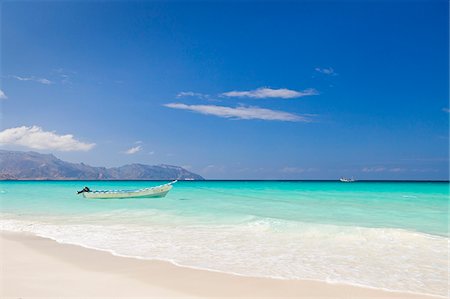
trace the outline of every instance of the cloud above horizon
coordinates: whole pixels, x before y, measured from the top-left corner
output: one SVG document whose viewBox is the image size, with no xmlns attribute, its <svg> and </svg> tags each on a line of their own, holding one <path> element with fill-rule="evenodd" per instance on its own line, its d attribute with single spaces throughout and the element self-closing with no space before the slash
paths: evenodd
<svg viewBox="0 0 450 299">
<path fill-rule="evenodd" d="M 218 117 L 234 119 L 243 119 L 247 120 L 252 119 L 279 121 L 302 122 L 308 122 L 312 121 L 308 117 L 294 114 L 287 112 L 274 110 L 251 106 L 246 106 L 232 107 L 212 105 L 188 105 L 181 103 L 169 103 L 164 105 L 166 107 L 176 109 L 186 110 L 206 115 L 213 115 Z"/>
<path fill-rule="evenodd" d="M 280 168 L 280 172 L 285 173 L 291 173 L 293 174 L 298 173 L 311 172 L 316 171 L 319 169 L 313 168 L 306 168 L 294 167 L 288 166 L 281 169 Z"/>
<path fill-rule="evenodd" d="M 450 109 L 448 108 L 442 108 L 442 111 L 448 113 L 450 113 Z"/>
<path fill-rule="evenodd" d="M 45 78 L 40 78 L 32 76 L 30 77 L 23 77 L 15 75 L 13 75 L 9 76 L 20 81 L 32 81 L 47 85 L 53 84 L 53 82 Z"/>
<path fill-rule="evenodd" d="M 139 146 L 132 147 L 124 152 L 126 153 L 124 154 L 128 154 L 129 155 L 134 154 L 144 149 L 143 148 L 141 145 L 137 145 Z"/>
<path fill-rule="evenodd" d="M 182 91 L 184 92 L 179 92 L 176 96 L 177 98 L 186 97 L 192 97 L 205 98 L 209 97 L 209 95 L 201 93 L 189 91 Z"/>
<path fill-rule="evenodd" d="M 320 73 L 323 74 L 333 76 L 337 76 L 337 74 L 334 70 L 334 69 L 330 67 L 326 68 L 323 68 L 317 67 L 316 66 L 315 71 Z"/>
<path fill-rule="evenodd" d="M 377 166 L 375 167 L 365 167 L 360 170 L 363 172 L 402 172 L 406 170 L 403 168 L 397 167 L 389 168 L 382 166 Z"/>
<path fill-rule="evenodd" d="M 318 91 L 312 88 L 306 89 L 302 91 L 291 90 L 286 88 L 276 89 L 269 88 L 265 87 L 261 87 L 254 90 L 246 91 L 231 91 L 220 94 L 220 96 L 225 97 L 244 97 L 260 99 L 269 98 L 280 98 L 287 99 L 298 98 L 308 96 L 319 95 Z"/>
<path fill-rule="evenodd" d="M 54 132 L 44 131 L 41 127 L 33 125 L 35 126 L 24 126 L 6 129 L 0 132 L 0 144 L 5 145 L 16 145 L 23 146 L 34 149 L 47 150 L 45 149 L 61 151 L 90 151 L 95 145 L 95 143 L 86 143 L 76 140 L 72 134 L 58 135 Z"/>
<path fill-rule="evenodd" d="M 0 89 L 0 99 L 7 99 L 8 98 L 4 92 L 2 92 L 4 91 Z"/>
</svg>

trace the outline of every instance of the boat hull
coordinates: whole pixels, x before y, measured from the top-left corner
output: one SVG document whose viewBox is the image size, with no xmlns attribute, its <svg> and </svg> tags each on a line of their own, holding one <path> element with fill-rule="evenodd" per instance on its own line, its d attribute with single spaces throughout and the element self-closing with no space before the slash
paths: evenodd
<svg viewBox="0 0 450 299">
<path fill-rule="evenodd" d="M 172 189 L 172 184 L 168 184 L 155 187 L 136 190 L 124 191 L 125 190 L 109 191 L 100 191 L 84 192 L 83 196 L 88 199 L 104 199 L 127 198 L 161 198 L 166 196 L 168 192 Z"/>
<path fill-rule="evenodd" d="M 348 183 L 351 182 L 355 182 L 355 181 L 352 177 L 351 179 L 347 178 L 340 178 L 339 180 L 342 182 Z"/>
</svg>

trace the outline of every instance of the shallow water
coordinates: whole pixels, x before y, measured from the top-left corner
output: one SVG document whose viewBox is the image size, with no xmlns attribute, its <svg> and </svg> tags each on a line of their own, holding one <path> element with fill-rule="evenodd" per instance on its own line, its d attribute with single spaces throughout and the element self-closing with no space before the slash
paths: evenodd
<svg viewBox="0 0 450 299">
<path fill-rule="evenodd" d="M 286 279 L 309 279 L 363 285 L 372 287 L 445 296 L 449 288 L 448 240 L 448 214 L 449 184 L 434 182 L 368 182 L 342 183 L 338 182 L 228 181 L 178 182 L 164 199 L 124 199 L 88 200 L 76 195 L 76 190 L 80 190 L 86 185 L 93 189 L 130 189 L 157 185 L 161 182 L 126 181 L 62 182 L 34 182 L 5 181 L 0 183 L 1 229 L 5 230 L 30 232 L 64 242 L 108 251 L 120 255 L 170 261 L 180 265 L 252 276 L 272 277 Z"/>
</svg>

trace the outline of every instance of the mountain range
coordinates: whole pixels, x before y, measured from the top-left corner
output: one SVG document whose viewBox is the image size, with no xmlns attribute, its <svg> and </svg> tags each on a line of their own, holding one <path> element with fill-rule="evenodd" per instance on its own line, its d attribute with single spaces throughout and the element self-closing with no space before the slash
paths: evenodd
<svg viewBox="0 0 450 299">
<path fill-rule="evenodd" d="M 95 167 L 81 163 L 71 163 L 59 159 L 52 154 L 43 154 L 32 151 L 28 152 L 0 150 L 0 180 L 23 180 L 27 179 L 42 180 L 171 180 L 175 179 L 186 180 L 204 180 L 204 178 L 181 167 L 163 164 L 159 165 L 130 164 L 119 167 L 105 168 L 107 167 Z"/>
</svg>

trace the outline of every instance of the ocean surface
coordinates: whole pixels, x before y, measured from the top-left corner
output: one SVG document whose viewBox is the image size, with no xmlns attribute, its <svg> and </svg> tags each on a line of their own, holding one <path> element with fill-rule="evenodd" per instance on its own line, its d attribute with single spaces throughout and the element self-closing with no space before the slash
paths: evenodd
<svg viewBox="0 0 450 299">
<path fill-rule="evenodd" d="M 170 261 L 178 265 L 250 276 L 284 279 L 307 279 L 366 286 L 390 290 L 446 296 L 449 288 L 449 183 L 439 182 L 357 182 L 351 183 L 312 181 L 194 181 L 178 182 L 164 199 L 107 199 L 89 200 L 75 194 L 86 185 L 93 189 L 131 189 L 158 185 L 162 182 L 142 181 L 1 181 L 0 186 L 0 230 L 26 232 L 50 238 L 62 243 L 74 244 L 106 251 L 122 256 Z"/>
</svg>

